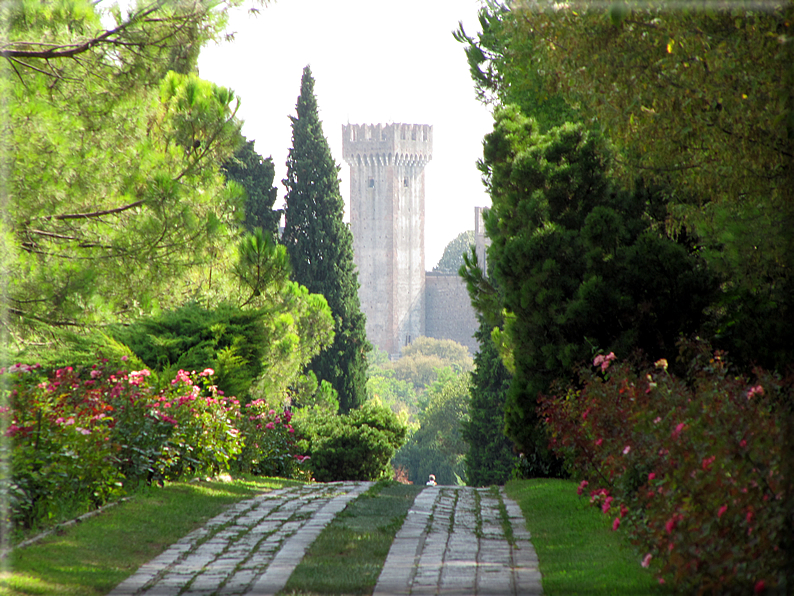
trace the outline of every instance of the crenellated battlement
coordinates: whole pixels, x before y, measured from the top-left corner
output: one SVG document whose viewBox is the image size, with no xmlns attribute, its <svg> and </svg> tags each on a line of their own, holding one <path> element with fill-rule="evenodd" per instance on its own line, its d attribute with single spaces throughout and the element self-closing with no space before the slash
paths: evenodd
<svg viewBox="0 0 794 596">
<path fill-rule="evenodd" d="M 394 124 L 353 124 L 343 125 L 343 159 L 351 165 L 418 165 L 423 166 L 432 159 L 433 125 L 393 123 Z"/>
</svg>

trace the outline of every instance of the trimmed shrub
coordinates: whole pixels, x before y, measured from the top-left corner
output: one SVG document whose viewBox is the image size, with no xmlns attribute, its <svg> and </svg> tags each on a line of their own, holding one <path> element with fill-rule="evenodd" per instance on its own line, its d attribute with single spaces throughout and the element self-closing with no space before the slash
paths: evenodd
<svg viewBox="0 0 794 596">
<path fill-rule="evenodd" d="M 301 417 L 298 430 L 303 433 L 311 458 L 309 462 L 315 480 L 324 482 L 344 480 L 373 480 L 392 477 L 390 462 L 395 452 L 406 440 L 407 428 L 389 408 L 369 402 L 345 415 L 335 415 L 326 410 L 318 409 Z"/>
</svg>

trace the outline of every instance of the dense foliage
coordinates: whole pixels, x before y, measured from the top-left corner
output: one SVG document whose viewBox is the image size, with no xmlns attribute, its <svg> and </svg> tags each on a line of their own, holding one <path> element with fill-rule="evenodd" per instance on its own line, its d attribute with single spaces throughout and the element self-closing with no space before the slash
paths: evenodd
<svg viewBox="0 0 794 596">
<path fill-rule="evenodd" d="M 475 334 L 480 347 L 474 359 L 474 369 L 471 376 L 470 399 L 468 405 L 468 418 L 462 423 L 461 434 L 468 447 L 465 457 L 466 483 L 473 486 L 503 485 L 510 477 L 516 465 L 516 455 L 513 451 L 511 441 L 504 435 L 504 412 L 511 376 L 502 361 L 491 337 L 491 326 L 483 320 Z"/>
<path fill-rule="evenodd" d="M 375 480 L 392 477 L 390 462 L 395 453 L 405 442 L 407 428 L 389 408 L 369 402 L 341 416 L 326 408 L 316 408 L 306 413 L 301 412 L 295 422 L 297 428 L 303 439 L 301 444 L 311 456 L 308 462 L 314 479 L 321 482 L 348 480 Z"/>
<path fill-rule="evenodd" d="M 271 157 L 264 158 L 256 152 L 253 140 L 245 140 L 230 159 L 223 163 L 222 171 L 226 178 L 235 182 L 242 186 L 245 191 L 243 227 L 249 232 L 253 232 L 257 229 L 261 229 L 265 234 L 273 238 L 278 237 L 280 220 L 282 211 L 272 209 L 277 197 L 277 190 L 273 185 L 275 173 L 275 167 Z"/>
<path fill-rule="evenodd" d="M 748 594 L 781 585 L 784 575 L 785 480 L 782 474 L 782 441 L 784 429 L 775 413 L 791 389 L 791 379 L 784 383 L 778 377 L 758 368 L 750 378 L 735 374 L 721 352 L 712 352 L 704 344 L 682 344 L 679 359 L 686 374 L 682 379 L 668 372 L 668 362 L 662 358 L 651 368 L 619 363 L 614 354 L 597 356 L 593 369 L 583 371 L 580 390 L 573 389 L 543 399 L 543 413 L 554 449 L 564 458 L 571 472 L 582 481 L 579 492 L 613 518 L 613 529 L 627 530 L 643 556 L 643 566 L 649 566 L 687 593 Z"/>
<path fill-rule="evenodd" d="M 309 368 L 318 378 L 329 382 L 338 393 L 341 411 L 346 412 L 364 403 L 366 398 L 366 356 L 371 348 L 366 338 L 365 321 L 358 298 L 358 279 L 353 259 L 352 236 L 348 226 L 343 222 L 344 202 L 339 191 L 338 168 L 333 159 L 319 119 L 313 78 L 307 65 L 301 79 L 301 90 L 296 107 L 297 116 L 292 116 L 292 144 L 287 163 L 285 225 L 282 241 L 287 248 L 291 260 L 294 280 L 306 286 L 311 292 L 324 295 L 335 320 L 335 337 L 332 345 L 313 359 Z"/>
<path fill-rule="evenodd" d="M 486 222 L 495 283 L 481 272 L 468 276 L 476 309 L 489 317 L 504 363 L 515 371 L 507 407 L 508 432 L 522 447 L 528 440 L 543 444 L 540 428 L 535 438 L 523 430 L 537 427 L 536 396 L 554 382 L 571 382 L 571 367 L 599 353 L 600 365 L 609 368 L 613 351 L 627 358 L 637 346 L 651 359 L 668 357 L 678 332 L 697 333 L 728 353 L 738 369 L 748 375 L 756 364 L 785 373 L 794 359 L 792 300 L 794 133 L 794 36 L 790 35 L 794 6 L 791 2 L 709 4 L 682 10 L 671 5 L 634 2 L 558 4 L 546 1 L 505 5 L 488 0 L 481 10 L 482 33 L 469 37 L 462 28 L 455 35 L 464 45 L 479 98 L 495 105 L 496 131 L 486 141 L 484 165 L 496 212 Z M 780 530 L 774 537 L 751 530 L 751 540 L 769 540 L 785 559 L 778 569 L 790 570 L 785 580 L 766 571 L 775 558 L 759 555 L 759 566 L 744 563 L 756 553 L 738 538 L 734 554 L 699 540 L 711 531 L 726 536 L 722 546 L 733 544 L 732 533 L 750 530 L 727 521 L 721 504 L 717 521 L 684 522 L 693 539 L 670 547 L 671 556 L 649 551 L 649 558 L 663 558 L 672 578 L 688 591 L 687 574 L 717 593 L 755 588 L 780 582 L 794 587 L 794 399 L 788 386 L 758 418 L 779 441 L 779 464 L 764 462 L 779 472 L 779 504 L 759 495 L 747 520 L 769 516 Z M 678 399 L 688 399 L 689 415 L 716 421 L 741 391 L 727 379 L 712 378 L 712 389 L 675 386 L 666 405 L 676 411 Z M 726 447 L 739 429 L 756 428 L 742 416 L 723 418 L 714 433 L 692 432 L 688 450 L 698 455 L 715 448 L 735 460 L 724 468 L 739 482 L 764 484 L 743 469 L 730 467 L 746 461 Z M 579 230 L 579 244 L 561 242 L 560 230 L 577 210 L 553 209 L 583 190 L 593 195 Z M 702 474 L 714 468 L 676 461 L 669 469 L 691 474 L 694 483 L 673 473 L 673 482 L 699 496 L 685 507 L 699 505 Z M 610 201 L 633 198 L 646 205 L 638 228 Z M 692 384 L 708 375 L 686 371 L 687 359 L 670 363 L 670 372 Z M 583 393 L 572 393 L 563 406 L 574 410 L 598 388 L 585 378 Z M 581 419 L 569 416 L 564 433 L 577 437 L 592 413 L 584 407 Z M 519 124 L 526 115 L 536 119 L 537 142 L 524 142 L 530 132 Z M 561 141 L 579 136 L 583 152 L 571 157 Z M 631 433 L 634 420 L 610 420 L 614 433 Z M 669 511 L 667 535 L 689 514 Z M 613 473 L 622 456 L 614 451 L 600 462 Z M 663 443 L 657 429 L 638 424 L 651 440 Z M 677 321 L 671 303 L 692 309 Z M 603 145 L 585 164 L 588 142 Z M 547 203 L 552 217 L 537 217 Z M 528 253 L 534 233 L 538 250 Z M 647 520 L 649 533 L 660 529 Z M 588 274 L 573 284 L 579 270 Z M 495 313 L 505 313 L 502 328 Z M 705 491 L 725 489 L 713 483 Z M 610 190 L 599 196 L 599 184 Z"/>
<path fill-rule="evenodd" d="M 179 369 L 163 389 L 155 386 L 149 369 L 131 370 L 104 360 L 90 367 L 63 367 L 44 375 L 40 366 L 16 365 L 1 371 L 2 381 L 11 385 L 10 408 L 4 408 L 3 414 L 11 444 L 12 459 L 9 489 L 12 521 L 25 529 L 100 505 L 141 483 L 156 483 L 188 477 L 234 472 L 275 474 L 286 477 L 303 477 L 298 465 L 306 459 L 296 451 L 290 412 L 277 413 L 260 400 L 243 405 L 232 395 L 223 395 L 212 382 L 214 371 L 208 367 L 197 373 Z"/>
<path fill-rule="evenodd" d="M 384 405 L 388 406 L 408 423 L 411 428 L 419 427 L 419 414 L 426 406 L 428 401 L 427 390 L 440 380 L 448 380 L 457 373 L 471 371 L 473 362 L 466 347 L 451 340 L 442 340 L 425 337 L 417 337 L 410 345 L 405 347 L 397 360 L 391 361 L 385 352 L 375 353 L 370 360 L 367 385 L 368 399 L 375 399 Z"/>
<path fill-rule="evenodd" d="M 561 7 L 550 2 L 504 4 L 488 1 L 481 11 L 482 33 L 469 37 L 461 28 L 456 35 L 464 44 L 479 97 L 498 106 L 517 104 L 525 115 L 536 118 L 541 132 L 566 122 L 585 121 L 605 134 L 618 152 L 612 170 L 629 186 L 639 177 L 672 190 L 665 225 L 674 233 L 685 229 L 722 282 L 719 300 L 710 313 L 714 320 L 708 334 L 744 367 L 753 362 L 772 368 L 785 368 L 792 360 L 792 315 L 793 225 L 794 98 L 790 92 L 794 80 L 793 3 L 768 2 L 761 11 L 744 2 L 689 11 L 637 2 Z"/>
<path fill-rule="evenodd" d="M 0 160 L 8 169 L 5 177 L 8 202 L 0 221 L 3 242 L 2 275 L 8 280 L 8 310 L 17 348 L 24 347 L 39 326 L 86 324 L 133 317 L 158 305 L 176 304 L 197 287 L 188 277 L 205 282 L 207 266 L 227 240 L 240 197 L 224 186 L 217 165 L 232 153 L 240 139 L 239 100 L 232 91 L 200 79 L 191 72 L 195 54 L 203 42 L 218 35 L 227 6 L 223 3 L 215 11 L 205 4 L 154 3 L 137 7 L 127 15 L 116 12 L 114 29 L 103 30 L 96 3 L 78 0 L 53 3 L 9 2 L 2 5 L 2 21 L 7 25 L 2 56 L 8 67 L 0 85 L 0 92 L 5 99 Z"/>
<path fill-rule="evenodd" d="M 497 111 L 494 131 L 486 137 L 481 166 L 493 203 L 484 220 L 491 243 L 487 253 L 493 278 L 503 291 L 503 306 L 510 314 L 504 328 L 512 348 L 515 369 L 506 407 L 506 431 L 529 459 L 546 446 L 534 412 L 537 393 L 547 391 L 552 380 L 570 377 L 574 366 L 588 359 L 597 347 L 627 354 L 639 349 L 653 358 L 671 351 L 680 333 L 694 333 L 702 326 L 704 307 L 709 306 L 716 284 L 682 235 L 677 241 L 666 235 L 663 228 L 667 198 L 662 189 L 639 187 L 630 191 L 619 188 L 608 176 L 612 155 L 599 135 L 576 125 L 566 125 L 539 135 L 535 122 L 511 108 Z"/>
<path fill-rule="evenodd" d="M 462 435 L 462 425 L 466 422 L 469 397 L 469 373 L 448 373 L 431 385 L 426 392 L 426 405 L 419 413 L 419 427 L 412 435 L 406 444 L 394 457 L 394 467 L 405 469 L 409 482 L 423 484 L 427 481 L 430 474 L 435 475 L 437 483 L 449 485 L 464 484 L 466 477 L 464 458 L 467 448 Z"/>
</svg>

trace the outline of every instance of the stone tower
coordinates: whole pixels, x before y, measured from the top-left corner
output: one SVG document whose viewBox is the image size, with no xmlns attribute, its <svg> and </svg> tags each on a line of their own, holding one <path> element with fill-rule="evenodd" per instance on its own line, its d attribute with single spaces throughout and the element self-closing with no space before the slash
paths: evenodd
<svg viewBox="0 0 794 596">
<path fill-rule="evenodd" d="M 343 125 L 343 158 L 350 166 L 350 219 L 354 242 L 354 251 L 360 285 L 359 293 L 362 309 L 366 314 L 368 340 L 390 354 L 398 354 L 402 348 L 425 332 L 425 315 L 424 206 L 425 198 L 424 167 L 432 157 L 432 125 L 396 124 Z"/>
</svg>

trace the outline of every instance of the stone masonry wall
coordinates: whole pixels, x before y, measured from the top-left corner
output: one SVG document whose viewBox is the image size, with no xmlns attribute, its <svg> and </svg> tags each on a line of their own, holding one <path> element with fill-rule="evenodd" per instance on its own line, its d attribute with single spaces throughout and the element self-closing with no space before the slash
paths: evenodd
<svg viewBox="0 0 794 596">
<path fill-rule="evenodd" d="M 456 274 L 448 274 L 436 272 L 427 272 L 425 278 L 425 335 L 438 339 L 451 339 L 467 347 L 473 355 L 477 350 L 479 346 L 473 336 L 478 327 L 475 312 L 472 306 L 464 281 Z"/>
</svg>

